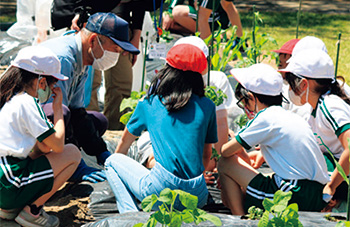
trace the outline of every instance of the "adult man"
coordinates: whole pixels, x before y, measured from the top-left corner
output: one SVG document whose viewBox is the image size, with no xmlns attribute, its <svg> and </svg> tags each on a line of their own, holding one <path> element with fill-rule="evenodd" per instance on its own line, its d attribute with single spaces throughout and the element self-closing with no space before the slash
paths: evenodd
<svg viewBox="0 0 350 227">
<path fill-rule="evenodd" d="M 94 111 L 87 112 L 84 107 L 84 89 L 89 69 L 85 66 L 92 65 L 93 69 L 105 70 L 115 65 L 118 60 L 119 54 L 124 50 L 137 55 L 140 51 L 129 42 L 128 29 L 128 23 L 114 14 L 110 13 L 96 13 L 90 17 L 85 28 L 75 35 L 70 35 L 49 40 L 41 44 L 51 49 L 57 56 L 61 63 L 61 73 L 69 77 L 68 80 L 62 83 L 57 83 L 62 90 L 63 96 L 63 104 L 68 106 L 66 123 L 67 131 L 66 139 L 71 140 L 85 151 L 89 155 L 96 156 L 98 163 L 103 165 L 106 158 L 111 154 L 107 150 L 106 144 L 101 137 L 107 128 L 108 121 L 101 113 Z M 89 180 L 94 182 L 104 180 L 94 174 L 97 170 L 86 166 L 83 160 L 71 180 Z M 44 110 L 49 117 L 51 109 L 51 105 L 45 105 Z M 70 120 L 68 123 L 69 117 L 70 113 Z"/>
<path fill-rule="evenodd" d="M 108 70 L 104 71 L 104 83 L 105 87 L 104 106 L 103 112 L 109 122 L 108 129 L 111 130 L 120 130 L 124 129 L 124 125 L 119 120 L 122 114 L 120 111 L 120 105 L 123 99 L 130 97 L 132 87 L 133 75 L 132 67 L 136 61 L 137 55 L 124 51 L 120 56 L 116 65 Z M 154 10 L 159 8 L 162 0 L 131 0 L 129 1 L 123 1 L 115 8 L 111 11 L 128 22 L 130 26 L 130 41 L 137 49 L 139 45 L 145 12 Z M 99 110 L 99 107 L 97 97 L 98 88 L 100 87 L 102 78 L 101 71 L 95 71 L 93 80 L 90 103 L 87 109 L 90 110 Z M 78 29 L 74 25 L 74 21 L 72 21 L 72 28 Z"/>
</svg>

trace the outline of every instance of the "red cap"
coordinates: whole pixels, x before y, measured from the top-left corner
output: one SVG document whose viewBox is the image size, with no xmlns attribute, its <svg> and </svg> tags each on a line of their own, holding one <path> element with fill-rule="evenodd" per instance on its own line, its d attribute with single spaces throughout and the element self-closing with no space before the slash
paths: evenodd
<svg viewBox="0 0 350 227">
<path fill-rule="evenodd" d="M 288 41 L 278 50 L 272 50 L 273 52 L 287 54 L 292 54 L 292 52 L 294 48 L 294 47 L 300 39 L 292 39 Z"/>
<path fill-rule="evenodd" d="M 168 52 L 166 58 L 167 63 L 171 66 L 178 69 L 185 71 L 192 71 L 196 72 L 201 73 L 207 68 L 207 59 L 205 55 L 201 49 L 193 45 L 184 43 L 185 44 L 179 44 L 172 47 Z"/>
</svg>

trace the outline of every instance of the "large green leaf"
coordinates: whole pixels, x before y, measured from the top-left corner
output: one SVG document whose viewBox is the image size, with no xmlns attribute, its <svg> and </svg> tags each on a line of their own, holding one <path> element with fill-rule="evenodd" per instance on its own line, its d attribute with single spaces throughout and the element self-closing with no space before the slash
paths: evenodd
<svg viewBox="0 0 350 227">
<path fill-rule="evenodd" d="M 281 212 L 286 209 L 286 208 L 288 205 L 288 203 L 292 196 L 292 192 L 291 191 L 287 192 L 284 192 L 280 190 L 279 190 L 274 194 L 274 198 L 273 201 L 274 205 L 272 209 L 276 212 Z"/>
<path fill-rule="evenodd" d="M 188 223 L 192 223 L 194 220 L 193 213 L 192 215 L 192 210 L 186 209 L 185 209 L 181 212 L 182 220 L 183 222 Z"/>
<path fill-rule="evenodd" d="M 266 227 L 268 225 L 269 221 L 269 211 L 265 211 L 262 216 L 260 220 L 259 219 L 258 227 Z"/>
<path fill-rule="evenodd" d="M 158 210 L 160 211 L 157 211 L 153 214 L 152 215 L 155 219 L 156 221 L 162 224 L 165 224 L 164 216 L 162 212 L 163 211 Z"/>
<path fill-rule="evenodd" d="M 222 224 L 221 219 L 216 216 L 206 213 L 205 214 L 201 214 L 200 217 L 211 222 L 215 225 L 217 226 L 221 226 Z"/>
<path fill-rule="evenodd" d="M 153 194 L 149 196 L 145 197 L 141 203 L 141 208 L 142 206 L 143 211 L 147 212 L 151 211 L 151 210 L 153 206 L 157 201 L 158 197 L 154 194 Z"/>
<path fill-rule="evenodd" d="M 281 218 L 275 217 L 273 218 L 268 222 L 274 227 L 281 227 L 285 226 L 285 223 Z"/>
<path fill-rule="evenodd" d="M 137 105 L 137 104 L 139 100 L 135 99 L 134 99 L 130 97 L 131 98 L 124 98 L 121 103 L 120 108 L 120 112 L 124 111 L 127 108 L 131 108 L 129 109 L 134 110 Z"/>
<path fill-rule="evenodd" d="M 144 224 L 143 227 L 155 227 L 157 223 L 156 219 L 155 218 L 151 216 L 147 222 L 147 223 Z"/>
<path fill-rule="evenodd" d="M 285 216 L 289 219 L 297 219 L 299 217 L 298 212 L 298 205 L 297 203 L 293 203 L 287 206 L 289 207 L 286 208 L 286 212 L 287 212 Z"/>
<path fill-rule="evenodd" d="M 262 204 L 263 204 L 265 210 L 271 212 L 272 212 L 272 208 L 274 204 L 273 201 L 267 198 L 264 199 Z"/>
<path fill-rule="evenodd" d="M 176 195 L 175 192 L 172 191 L 168 188 L 166 188 L 162 190 L 159 196 L 158 200 L 165 203 L 165 204 L 170 205 L 172 204 L 173 200 L 174 200 Z"/>
<path fill-rule="evenodd" d="M 170 221 L 169 227 L 180 227 L 182 223 L 182 218 L 180 214 L 174 213 L 172 216 L 171 223 Z"/>
<path fill-rule="evenodd" d="M 130 112 L 123 114 L 120 118 L 120 122 L 124 124 L 125 126 L 127 124 L 131 117 L 134 111 L 131 112 Z"/>
<path fill-rule="evenodd" d="M 174 190 L 175 192 L 179 194 L 179 198 L 183 206 L 184 206 L 188 209 L 192 209 L 193 210 L 197 208 L 198 201 L 198 197 L 190 194 L 190 193 L 185 192 L 180 190 Z"/>
</svg>

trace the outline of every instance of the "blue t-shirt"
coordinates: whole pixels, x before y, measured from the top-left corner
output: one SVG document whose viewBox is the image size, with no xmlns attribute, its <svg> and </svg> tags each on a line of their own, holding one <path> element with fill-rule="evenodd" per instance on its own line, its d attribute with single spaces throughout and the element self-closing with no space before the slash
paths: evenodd
<svg viewBox="0 0 350 227">
<path fill-rule="evenodd" d="M 143 130 L 149 131 L 154 153 L 155 160 L 161 164 L 166 170 L 183 179 L 190 179 L 198 176 L 204 171 L 203 160 L 203 151 L 205 143 L 215 143 L 218 141 L 217 136 L 217 131 L 215 105 L 212 101 L 205 97 L 200 97 L 196 95 L 192 95 L 187 105 L 180 110 L 175 112 L 168 112 L 164 105 L 160 101 L 158 96 L 153 96 L 139 102 L 127 126 L 128 131 L 136 136 L 140 136 Z"/>
</svg>

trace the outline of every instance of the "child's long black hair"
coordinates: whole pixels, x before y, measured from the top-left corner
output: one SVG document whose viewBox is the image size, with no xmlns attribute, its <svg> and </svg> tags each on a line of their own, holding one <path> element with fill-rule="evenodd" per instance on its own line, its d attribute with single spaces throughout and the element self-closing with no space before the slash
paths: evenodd
<svg viewBox="0 0 350 227">
<path fill-rule="evenodd" d="M 305 77 L 305 79 L 311 80 L 315 80 L 317 83 L 317 87 L 315 88 L 315 92 L 320 94 L 321 95 L 322 95 L 329 91 L 330 93 L 338 96 L 342 99 L 348 104 L 350 105 L 350 99 L 346 94 L 343 88 L 343 85 L 340 85 L 337 80 L 329 79 L 314 79 Z M 294 73 L 287 72 L 286 75 L 286 79 L 289 84 L 291 88 L 294 92 L 299 92 L 298 89 L 298 83 L 299 85 L 302 78 L 301 78 L 293 74 Z M 337 79 L 341 79 L 344 83 L 344 78 L 340 76 L 337 76 Z"/>
<path fill-rule="evenodd" d="M 5 103 L 9 101 L 14 95 L 23 91 L 28 87 L 32 86 L 32 84 L 34 79 L 39 77 L 39 75 L 16 67 L 11 66 L 0 79 L 0 111 L 5 104 Z M 51 76 L 43 76 L 41 77 L 45 77 L 47 81 L 48 86 L 49 85 L 57 81 L 58 80 Z"/>
<path fill-rule="evenodd" d="M 156 76 L 152 81 L 148 93 L 148 98 L 153 95 L 158 95 L 165 106 L 169 112 L 171 112 L 179 110 L 187 104 L 192 94 L 196 94 L 200 97 L 204 97 L 204 82 L 201 74 L 197 72 L 189 71 L 184 71 L 174 68 L 167 64 L 160 70 Z"/>
</svg>

